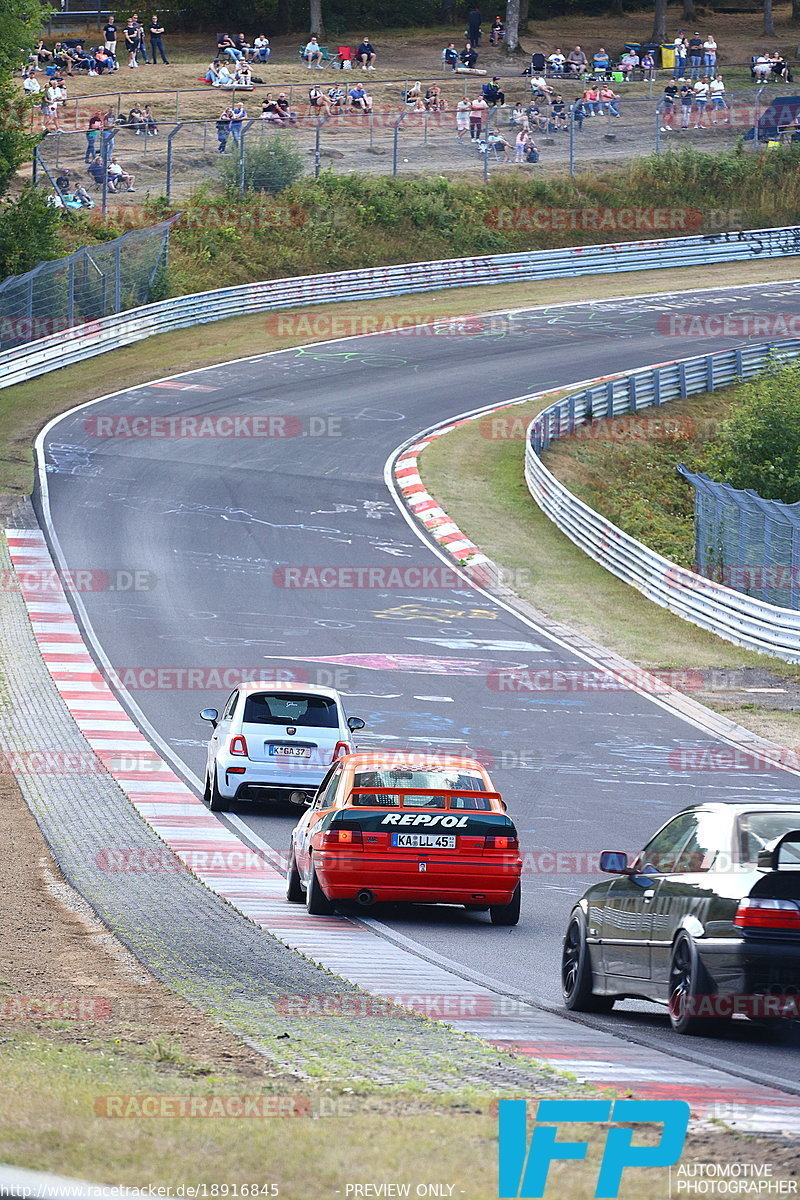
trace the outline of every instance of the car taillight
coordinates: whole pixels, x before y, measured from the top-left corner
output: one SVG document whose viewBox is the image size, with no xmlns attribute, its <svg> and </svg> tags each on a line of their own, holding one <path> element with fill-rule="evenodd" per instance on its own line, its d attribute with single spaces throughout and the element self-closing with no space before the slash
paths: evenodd
<svg viewBox="0 0 800 1200">
<path fill-rule="evenodd" d="M 513 851 L 517 851 L 519 847 L 518 838 L 510 836 L 494 836 L 486 836 L 484 840 L 484 849 L 500 849 Z"/>
<path fill-rule="evenodd" d="M 351 753 L 351 748 L 348 742 L 342 741 L 337 742 L 337 743 L 332 756 L 332 761 L 336 761 L 340 758 Z"/>
<path fill-rule="evenodd" d="M 230 743 L 229 752 L 230 754 L 235 755 L 248 756 L 247 744 L 244 736 L 239 735 L 232 738 Z"/>
<path fill-rule="evenodd" d="M 746 929 L 786 930 L 800 932 L 800 907 L 794 901 L 777 899 L 748 897 L 740 901 L 734 921 L 735 926 Z"/>
<path fill-rule="evenodd" d="M 319 846 L 323 849 L 345 846 L 363 846 L 363 837 L 361 829 L 340 828 L 327 830 L 320 835 Z"/>
</svg>

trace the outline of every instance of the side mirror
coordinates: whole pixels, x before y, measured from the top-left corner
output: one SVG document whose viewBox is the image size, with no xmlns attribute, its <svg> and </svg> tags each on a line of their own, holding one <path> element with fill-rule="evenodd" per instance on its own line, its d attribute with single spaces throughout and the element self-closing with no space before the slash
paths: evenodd
<svg viewBox="0 0 800 1200">
<path fill-rule="evenodd" d="M 624 874 L 629 870 L 628 865 L 627 854 L 619 851 L 605 851 L 601 853 L 599 865 L 601 871 L 608 873 Z"/>
<path fill-rule="evenodd" d="M 350 717 L 347 721 L 348 728 L 353 732 L 363 729 L 365 726 L 365 721 L 358 717 Z"/>
<path fill-rule="evenodd" d="M 208 708 L 203 710 L 199 714 L 202 720 L 210 722 L 216 727 L 219 717 L 218 711 L 213 708 Z"/>
</svg>

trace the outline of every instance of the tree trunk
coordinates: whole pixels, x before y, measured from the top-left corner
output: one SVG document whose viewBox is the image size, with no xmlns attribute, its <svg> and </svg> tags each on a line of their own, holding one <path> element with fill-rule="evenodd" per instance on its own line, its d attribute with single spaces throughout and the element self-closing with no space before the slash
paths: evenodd
<svg viewBox="0 0 800 1200">
<path fill-rule="evenodd" d="M 791 23 L 800 23 L 800 0 L 792 0 Z"/>
<path fill-rule="evenodd" d="M 529 5 L 529 0 L 520 0 L 519 9 L 520 9 L 519 18 L 519 28 L 522 33 L 528 33 Z M 793 4 L 797 4 L 800 12 L 800 0 L 793 0 Z"/>
<path fill-rule="evenodd" d="M 277 29 L 280 34 L 287 35 L 292 31 L 291 20 L 291 0 L 278 0 L 276 18 Z"/>
<path fill-rule="evenodd" d="M 325 32 L 322 14 L 321 0 L 310 0 L 310 27 L 309 31 L 311 36 L 316 36 L 320 42 L 325 38 Z"/>
<path fill-rule="evenodd" d="M 624 5 L 623 0 L 610 0 L 609 11 L 612 15 L 619 16 L 624 16 Z"/>
<path fill-rule="evenodd" d="M 765 37 L 775 37 L 776 33 L 773 14 L 773 4 L 772 0 L 764 0 L 764 19 L 763 32 Z"/>
<path fill-rule="evenodd" d="M 667 11 L 667 0 L 656 0 L 655 6 L 653 31 L 650 40 L 654 43 L 662 43 L 666 41 Z"/>
<path fill-rule="evenodd" d="M 696 19 L 695 0 L 683 0 L 683 20 L 687 22 L 694 22 Z"/>
<path fill-rule="evenodd" d="M 504 46 L 506 53 L 511 54 L 521 53 L 519 42 L 520 8 L 520 0 L 507 0 L 505 28 L 505 39 Z"/>
</svg>

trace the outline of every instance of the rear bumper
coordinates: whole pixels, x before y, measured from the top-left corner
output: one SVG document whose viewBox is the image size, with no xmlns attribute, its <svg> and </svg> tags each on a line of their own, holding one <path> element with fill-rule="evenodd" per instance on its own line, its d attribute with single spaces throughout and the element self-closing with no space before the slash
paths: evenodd
<svg viewBox="0 0 800 1200">
<path fill-rule="evenodd" d="M 365 889 L 373 893 L 375 901 L 403 901 L 407 902 L 498 905 L 510 902 L 520 877 L 522 867 L 519 859 L 483 861 L 473 858 L 463 860 L 416 856 L 411 859 L 348 852 L 328 853 L 315 851 L 314 860 L 318 877 L 324 891 L 331 900 L 353 900 Z"/>
<path fill-rule="evenodd" d="M 771 995 L 783 996 L 790 995 L 800 989 L 800 941 L 793 943 L 768 937 L 697 940 L 696 945 L 700 958 L 719 994 L 758 998 Z M 761 1007 L 756 999 L 753 1006 L 755 1012 Z"/>
<path fill-rule="evenodd" d="M 218 765 L 217 772 L 219 790 L 227 799 L 258 799 L 256 788 L 266 792 L 272 791 L 276 793 L 298 791 L 313 794 L 317 790 L 325 775 L 330 764 L 310 767 L 277 769 L 274 764 L 267 762 L 261 763 L 248 760 L 243 763 Z M 232 766 L 244 767 L 244 774 L 232 774 L 227 768 Z M 254 790 L 253 794 L 248 794 L 251 786 Z"/>
</svg>

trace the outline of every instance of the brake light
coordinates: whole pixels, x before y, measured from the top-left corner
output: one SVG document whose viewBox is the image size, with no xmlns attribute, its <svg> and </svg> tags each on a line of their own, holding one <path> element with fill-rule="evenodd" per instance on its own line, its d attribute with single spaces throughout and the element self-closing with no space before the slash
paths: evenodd
<svg viewBox="0 0 800 1200">
<path fill-rule="evenodd" d="M 740 901 L 733 925 L 745 929 L 762 929 L 794 931 L 800 933 L 800 907 L 792 901 L 767 898 L 748 897 Z"/>
<path fill-rule="evenodd" d="M 336 761 L 340 758 L 351 753 L 351 746 L 345 741 L 339 741 L 337 743 L 332 756 L 332 761 Z"/>
<path fill-rule="evenodd" d="M 239 735 L 232 738 L 230 743 L 229 752 L 230 754 L 235 755 L 248 756 L 247 744 L 244 736 Z"/>
<path fill-rule="evenodd" d="M 319 841 L 320 848 L 324 849 L 342 846 L 363 846 L 363 837 L 361 829 L 341 828 L 329 829 L 320 834 Z"/>
<path fill-rule="evenodd" d="M 484 849 L 499 849 L 517 851 L 519 847 L 518 837 L 493 835 L 484 837 Z"/>
</svg>

